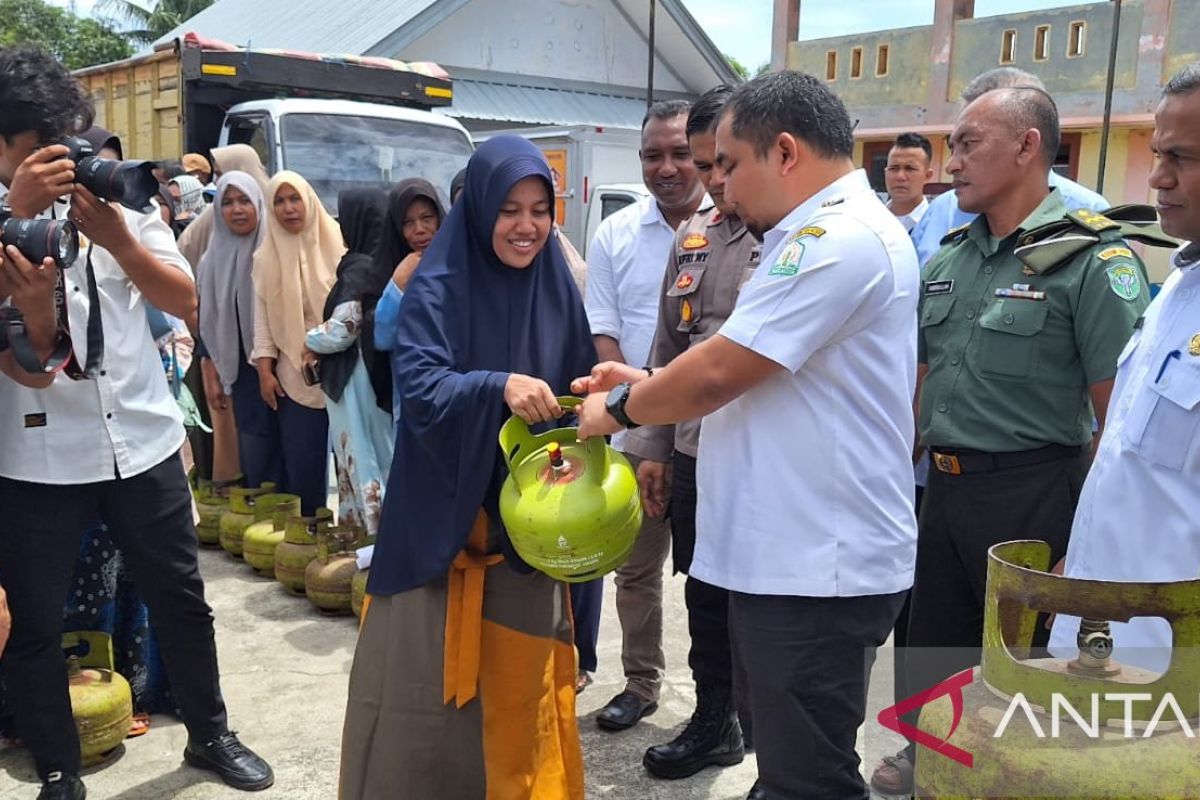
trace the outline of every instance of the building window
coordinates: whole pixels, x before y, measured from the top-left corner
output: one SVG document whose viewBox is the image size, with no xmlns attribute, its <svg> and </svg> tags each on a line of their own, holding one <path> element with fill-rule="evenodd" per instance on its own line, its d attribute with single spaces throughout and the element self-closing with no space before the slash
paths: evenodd
<svg viewBox="0 0 1200 800">
<path fill-rule="evenodd" d="M 1015 62 L 1015 57 L 1017 37 L 1017 31 L 1014 29 L 1009 29 L 1004 31 L 1002 38 L 1002 47 L 1000 59 L 1000 63 L 1005 64 L 1009 64 Z"/>
<path fill-rule="evenodd" d="M 876 68 L 875 73 L 876 77 L 883 77 L 888 75 L 889 69 L 889 63 L 890 49 L 889 45 L 878 45 L 877 53 Z"/>
<path fill-rule="evenodd" d="M 863 47 L 854 47 L 852 51 L 850 71 L 850 78 L 855 79 L 862 77 L 863 55 Z"/>
<path fill-rule="evenodd" d="M 1076 58 L 1084 55 L 1086 43 L 1086 35 L 1087 23 L 1084 21 L 1075 21 L 1070 24 L 1068 41 L 1067 58 Z"/>
<path fill-rule="evenodd" d="M 1034 61 L 1048 61 L 1050 49 L 1050 36 L 1051 26 L 1047 25 L 1039 25 L 1035 30 Z"/>
<path fill-rule="evenodd" d="M 826 81 L 834 81 L 837 77 L 837 50 L 829 50 L 826 55 Z"/>
</svg>

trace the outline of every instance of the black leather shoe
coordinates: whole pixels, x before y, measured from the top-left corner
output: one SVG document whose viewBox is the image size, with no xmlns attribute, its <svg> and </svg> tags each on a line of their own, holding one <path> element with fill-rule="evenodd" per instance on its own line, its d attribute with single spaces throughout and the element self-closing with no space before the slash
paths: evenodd
<svg viewBox="0 0 1200 800">
<path fill-rule="evenodd" d="M 597 717 L 597 724 L 600 728 L 611 731 L 621 731 L 630 728 L 643 718 L 655 712 L 658 706 L 656 702 L 644 700 L 632 692 L 624 691 L 613 697 Z"/>
<path fill-rule="evenodd" d="M 216 773 L 228 786 L 245 791 L 256 791 L 266 789 L 274 783 L 274 775 L 270 766 L 260 757 L 241 743 L 234 732 L 228 732 L 200 746 L 189 741 L 184 753 L 184 759 L 191 766 Z"/>
<path fill-rule="evenodd" d="M 73 775 L 65 776 L 56 772 L 52 778 L 44 782 L 38 796 L 38 800 L 85 800 L 87 794 L 85 786 L 78 777 Z"/>
<path fill-rule="evenodd" d="M 766 791 L 757 780 L 748 795 L 746 800 L 769 800 Z"/>
<path fill-rule="evenodd" d="M 654 776 L 667 779 L 679 779 L 688 777 L 711 765 L 730 766 L 743 762 L 745 753 L 740 725 L 733 708 L 728 690 L 707 690 L 699 688 L 697 708 L 684 730 L 671 742 L 651 747 L 646 752 L 643 759 L 644 766 Z"/>
</svg>

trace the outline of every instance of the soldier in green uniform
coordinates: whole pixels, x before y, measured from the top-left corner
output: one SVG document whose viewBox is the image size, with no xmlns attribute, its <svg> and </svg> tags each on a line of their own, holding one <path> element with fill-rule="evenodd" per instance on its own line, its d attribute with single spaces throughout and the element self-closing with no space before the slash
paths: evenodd
<svg viewBox="0 0 1200 800">
<path fill-rule="evenodd" d="M 723 183 L 714 177 L 716 124 L 732 89 L 721 85 L 702 96 L 690 110 L 686 129 L 694 163 L 713 204 L 702 207 L 679 227 L 663 281 L 658 322 L 650 357 L 651 367 L 662 367 L 692 347 L 716 334 L 733 310 L 741 286 L 752 274 L 762 250 L 759 239 L 724 201 Z M 728 623 L 728 591 L 689 577 L 684 587 L 691 644 L 689 660 L 697 690 L 697 707 L 689 723 L 675 740 L 649 748 L 642 762 L 651 773 L 662 778 L 686 778 L 708 765 L 740 763 L 744 754 L 742 721 L 748 727 L 747 703 L 734 703 L 733 672 Z M 696 538 L 696 466 L 701 420 L 696 419 L 670 426 L 648 426 L 629 432 L 625 449 L 644 458 L 638 469 L 646 509 L 659 514 L 669 498 L 675 572 L 689 572 Z M 668 461 L 673 472 L 668 499 L 665 488 Z"/>
<path fill-rule="evenodd" d="M 952 135 L 949 168 L 962 210 L 982 214 L 974 222 L 947 235 L 924 272 L 919 318 L 917 399 L 919 444 L 930 450 L 932 466 L 920 516 L 917 562 L 905 659 L 910 691 L 914 694 L 979 661 L 988 547 L 1003 541 L 1032 537 L 1050 542 L 1055 563 L 1065 555 L 1075 507 L 1091 458 L 1094 418 L 1102 429 L 1119 354 L 1150 299 L 1143 266 L 1123 237 L 1142 238 L 1140 229 L 1089 211 L 1071 211 L 1046 177 L 1059 146 L 1058 112 L 1050 96 L 1039 89 L 1020 87 L 989 91 L 963 110 Z"/>
</svg>

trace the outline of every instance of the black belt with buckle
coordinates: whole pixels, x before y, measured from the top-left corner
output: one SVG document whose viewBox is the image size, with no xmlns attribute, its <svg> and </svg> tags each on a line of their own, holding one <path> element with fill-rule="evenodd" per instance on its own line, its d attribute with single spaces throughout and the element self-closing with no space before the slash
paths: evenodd
<svg viewBox="0 0 1200 800">
<path fill-rule="evenodd" d="M 1084 446 L 1068 446 L 1054 444 L 1031 450 L 1000 453 L 989 453 L 967 450 L 953 450 L 931 449 L 931 464 L 940 472 L 953 475 L 988 472 L 1011 468 L 1031 465 L 1080 456 L 1084 451 Z"/>
</svg>

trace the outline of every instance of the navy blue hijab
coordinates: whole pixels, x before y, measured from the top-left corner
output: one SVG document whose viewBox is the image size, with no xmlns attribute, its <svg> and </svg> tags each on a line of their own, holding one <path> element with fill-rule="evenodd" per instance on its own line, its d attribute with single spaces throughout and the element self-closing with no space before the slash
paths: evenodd
<svg viewBox="0 0 1200 800">
<path fill-rule="evenodd" d="M 492 233 L 499 211 L 512 187 L 529 176 L 541 177 L 553 199 L 551 173 L 539 150 L 525 139 L 501 135 L 482 144 L 468 164 L 463 195 L 447 216 L 409 284 L 403 301 L 393 362 L 393 378 L 403 407 L 368 588 L 372 595 L 389 595 L 413 589 L 445 575 L 455 555 L 464 547 L 480 507 L 498 523 L 497 499 L 506 472 L 496 440 L 501 426 L 511 413 L 502 399 L 509 374 L 524 374 L 544 379 L 557 394 L 568 394 L 571 379 L 588 373 L 597 359 L 582 301 L 553 232 L 529 268 L 516 270 L 502 263 L 492 249 Z M 508 562 L 527 569 L 507 545 Z"/>
</svg>

